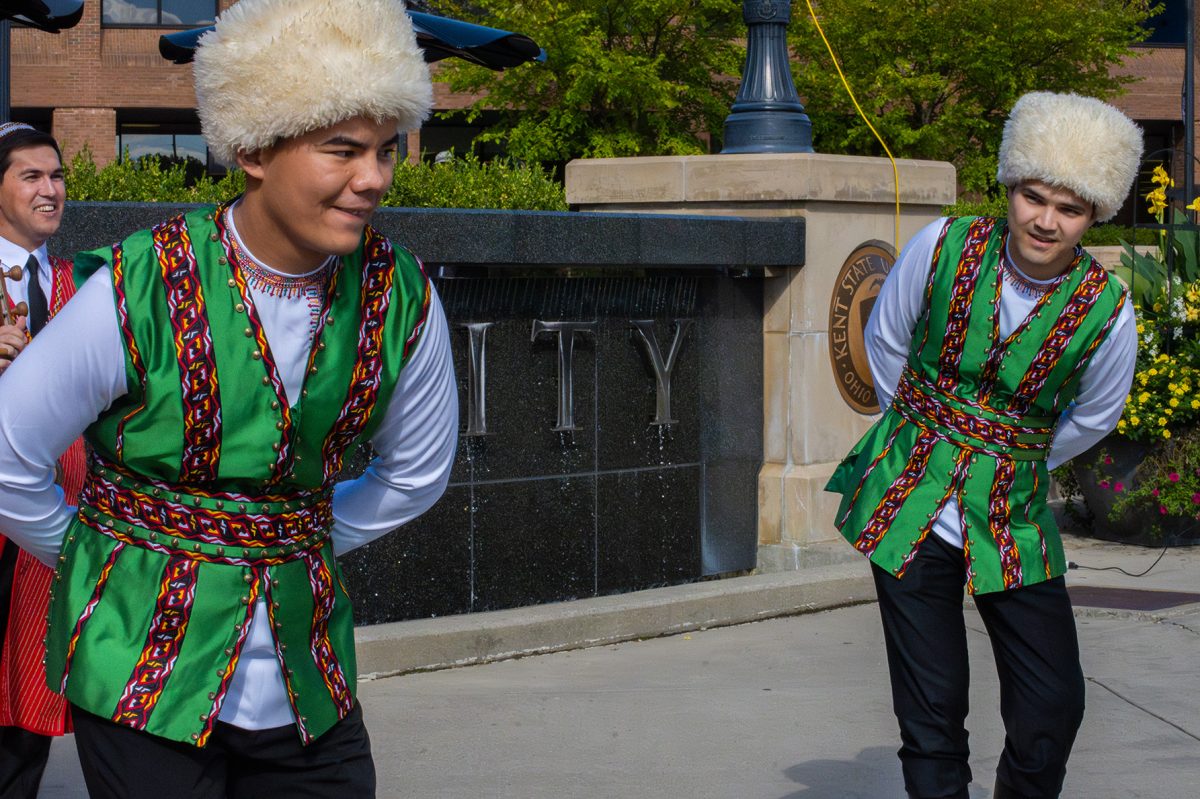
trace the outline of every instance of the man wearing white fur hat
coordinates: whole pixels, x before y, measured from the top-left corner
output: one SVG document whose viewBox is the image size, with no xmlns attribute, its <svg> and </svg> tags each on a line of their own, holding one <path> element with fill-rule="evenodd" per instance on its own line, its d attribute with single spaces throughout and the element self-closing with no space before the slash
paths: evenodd
<svg viewBox="0 0 1200 799">
<path fill-rule="evenodd" d="M 1016 102 L 1004 129 L 997 179 L 1008 188 L 1008 220 L 981 218 L 942 219 L 922 230 L 905 248 L 883 286 L 867 327 L 865 343 L 884 414 L 838 467 L 827 489 L 844 495 L 836 521 L 845 538 L 872 561 L 887 648 L 894 706 L 903 739 L 899 754 L 909 797 L 966 797 L 971 775 L 967 740 L 968 662 L 962 604 L 964 584 L 988 629 L 999 673 L 1006 742 L 997 770 L 995 797 L 1056 797 L 1061 792 L 1067 759 L 1083 714 L 1084 685 L 1071 606 L 1064 583 L 1065 555 L 1046 498 L 1048 470 L 1085 451 L 1117 425 L 1132 380 L 1136 348 L 1135 322 L 1127 291 L 1078 245 L 1088 226 L 1116 214 L 1136 176 L 1142 148 L 1141 130 L 1116 109 L 1091 97 L 1034 92 Z"/>
<path fill-rule="evenodd" d="M 431 82 L 403 4 L 392 0 L 244 0 L 226 11 L 198 48 L 194 73 L 204 134 L 214 156 L 247 172 L 247 192 L 229 205 L 192 212 L 75 259 L 81 292 L 9 369 L 0 385 L 0 463 L 0 531 L 56 570 L 47 641 L 47 682 L 72 702 L 80 762 L 92 797 L 373 797 L 375 770 L 355 691 L 354 626 L 335 557 L 421 514 L 440 496 L 448 478 L 457 436 L 457 405 L 445 317 L 418 260 L 365 225 L 391 182 L 399 134 L 420 124 L 432 104 Z M 77 512 L 53 485 L 54 458 L 84 429 L 94 455 Z M 378 454 L 363 478 L 336 482 L 347 453 L 367 440 Z"/>
</svg>

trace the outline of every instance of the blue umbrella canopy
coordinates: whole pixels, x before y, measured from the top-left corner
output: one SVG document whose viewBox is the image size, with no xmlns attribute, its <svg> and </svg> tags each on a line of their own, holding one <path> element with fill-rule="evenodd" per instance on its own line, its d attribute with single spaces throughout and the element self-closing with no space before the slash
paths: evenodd
<svg viewBox="0 0 1200 799">
<path fill-rule="evenodd" d="M 50 33 L 58 33 L 62 30 L 75 26 L 82 17 L 84 4 L 83 0 L 0 0 L 0 19 L 10 19 Z"/>
<path fill-rule="evenodd" d="M 530 61 L 545 61 L 546 52 L 527 36 L 429 14 L 409 10 L 419 46 L 423 49 L 426 63 L 431 63 L 450 57 L 457 57 L 499 71 Z M 159 50 L 163 57 L 177 64 L 185 64 L 192 61 L 199 38 L 214 27 L 209 26 L 162 35 L 159 41 Z M 40 0 L 25 0 L 36 4 Z"/>
</svg>

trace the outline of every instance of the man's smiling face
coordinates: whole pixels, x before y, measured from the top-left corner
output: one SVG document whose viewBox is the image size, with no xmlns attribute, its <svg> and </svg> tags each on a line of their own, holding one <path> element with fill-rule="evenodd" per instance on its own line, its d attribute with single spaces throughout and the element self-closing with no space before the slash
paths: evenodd
<svg viewBox="0 0 1200 799">
<path fill-rule="evenodd" d="M 0 235 L 27 250 L 35 250 L 56 233 L 61 223 L 66 194 L 62 165 L 55 149 L 45 144 L 13 150 L 10 162 L 0 182 Z"/>
</svg>

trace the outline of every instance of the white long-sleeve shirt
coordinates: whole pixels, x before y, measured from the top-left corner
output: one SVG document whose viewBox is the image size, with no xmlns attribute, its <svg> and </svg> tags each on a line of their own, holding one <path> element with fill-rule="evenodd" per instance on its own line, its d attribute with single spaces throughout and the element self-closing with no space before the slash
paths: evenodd
<svg viewBox="0 0 1200 799">
<path fill-rule="evenodd" d="M 103 268 L 88 279 L 75 296 L 14 361 L 0 379 L 0 532 L 47 564 L 53 564 L 76 509 L 67 505 L 53 478 L 56 458 L 114 401 L 126 393 L 125 347 L 119 330 L 110 270 Z M 423 334 L 400 376 L 381 423 L 370 442 L 378 455 L 360 478 L 338 484 L 334 490 L 332 541 L 336 554 L 346 553 L 419 516 L 441 496 L 449 479 L 457 441 L 458 410 L 447 323 L 435 291 Z M 286 726 L 294 721 L 274 647 L 264 599 L 259 601 L 219 718 L 247 730 Z M 299 399 L 311 343 L 309 300 L 302 296 L 274 295 L 251 285 L 249 289 L 291 404 Z"/>
<path fill-rule="evenodd" d="M 945 223 L 944 217 L 922 229 L 904 248 L 882 286 L 865 331 L 865 345 L 872 376 L 881 408 L 889 407 L 907 360 L 912 337 L 924 307 L 924 296 L 937 239 Z M 1046 464 L 1052 469 L 1087 450 L 1114 429 L 1122 413 L 1135 370 L 1137 334 L 1135 317 L 1131 302 L 1126 302 L 1106 340 L 1102 342 L 1082 375 L 1074 406 L 1058 422 Z M 1021 290 L 1015 283 L 1005 279 L 1000 296 L 1000 335 L 1006 337 L 1030 314 L 1039 297 Z M 932 531 L 945 541 L 959 547 L 963 546 L 961 512 L 953 496 L 938 514 Z M 1022 275 L 1029 283 L 1048 283 L 1053 281 L 1037 281 Z M 1016 269 L 1010 259 L 1005 269 Z"/>
</svg>

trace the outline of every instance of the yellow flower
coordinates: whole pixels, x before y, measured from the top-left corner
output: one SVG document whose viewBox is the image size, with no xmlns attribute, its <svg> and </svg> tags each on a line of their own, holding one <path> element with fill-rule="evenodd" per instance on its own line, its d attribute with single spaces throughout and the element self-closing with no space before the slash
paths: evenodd
<svg viewBox="0 0 1200 799">
<path fill-rule="evenodd" d="M 1157 375 L 1159 370 L 1152 368 L 1148 370 L 1148 375 L 1152 377 Z"/>
<path fill-rule="evenodd" d="M 1162 166 L 1158 165 L 1154 169 L 1152 173 L 1151 180 L 1160 187 L 1174 187 L 1173 180 Z"/>
<path fill-rule="evenodd" d="M 1167 423 L 1167 419 L 1164 417 L 1159 417 L 1157 421 L 1159 426 L 1165 426 Z"/>
<path fill-rule="evenodd" d="M 1131 417 L 1130 421 L 1132 425 L 1136 426 L 1140 425 L 1140 419 L 1138 416 L 1135 416 Z"/>
<path fill-rule="evenodd" d="M 1165 429 L 1162 431 L 1162 435 L 1164 439 L 1168 439 L 1172 436 L 1170 430 Z"/>
<path fill-rule="evenodd" d="M 1185 205 L 1186 209 L 1195 211 L 1200 212 L 1200 197 L 1196 197 L 1191 203 L 1186 206 Z"/>
<path fill-rule="evenodd" d="M 1150 396 L 1149 392 L 1142 392 L 1138 397 L 1138 403 L 1145 403 L 1149 400 Z"/>
<path fill-rule="evenodd" d="M 1148 203 L 1148 207 L 1151 214 L 1157 215 L 1162 213 L 1166 209 L 1167 205 L 1165 190 L 1161 186 L 1148 193 L 1145 197 Z"/>
<path fill-rule="evenodd" d="M 1192 409 L 1200 409 L 1200 400 L 1192 399 L 1191 404 Z"/>
<path fill-rule="evenodd" d="M 1169 406 L 1172 408 L 1178 407 L 1179 403 L 1178 399 L 1173 397 L 1169 401 Z"/>
</svg>

